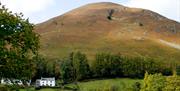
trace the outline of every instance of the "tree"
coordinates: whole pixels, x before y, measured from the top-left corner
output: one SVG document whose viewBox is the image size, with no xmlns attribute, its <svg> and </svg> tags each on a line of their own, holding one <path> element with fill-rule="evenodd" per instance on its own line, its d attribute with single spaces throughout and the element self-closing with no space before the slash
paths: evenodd
<svg viewBox="0 0 180 91">
<path fill-rule="evenodd" d="M 34 57 L 33 60 L 36 66 L 35 67 L 35 77 L 34 75 L 33 80 L 38 79 L 42 77 L 54 77 L 55 75 L 55 61 L 51 60 L 52 61 L 48 60 L 46 60 L 48 59 L 40 55 L 38 55 Z"/>
<path fill-rule="evenodd" d="M 75 80 L 74 77 L 74 70 L 72 62 L 72 60 L 66 59 L 65 58 L 62 62 L 61 66 L 60 67 L 60 74 L 62 75 L 60 75 L 62 79 L 63 83 L 67 83 L 72 82 Z"/>
<path fill-rule="evenodd" d="M 121 56 L 117 55 L 114 55 L 106 53 L 99 53 L 101 54 L 97 54 L 94 62 L 93 63 L 92 67 L 95 77 L 118 77 L 122 75 L 121 69 L 120 65 L 121 67 Z"/>
<path fill-rule="evenodd" d="M 86 59 L 86 55 L 79 52 L 75 53 L 71 53 L 69 57 L 63 60 L 63 61 L 60 67 L 61 78 L 62 78 L 64 83 L 75 82 L 79 80 L 87 79 L 89 76 L 90 70 L 87 58 Z"/>
<path fill-rule="evenodd" d="M 90 71 L 90 70 L 88 62 L 86 55 L 79 52 L 75 53 L 72 53 L 71 56 L 73 64 L 75 71 L 76 79 L 78 80 L 82 80 L 89 77 L 90 73 L 89 75 Z"/>
<path fill-rule="evenodd" d="M 4 5 L 0 5 L 0 56 L 0 77 L 12 79 L 31 79 L 33 76 L 35 72 L 35 65 L 33 62 L 32 57 L 38 54 L 39 42 L 39 35 L 33 32 L 33 24 L 29 23 L 28 19 L 23 19 L 23 17 L 22 13 L 18 14 L 16 13 L 14 14 L 6 8 L 5 7 Z"/>
<path fill-rule="evenodd" d="M 163 63 L 162 65 L 162 61 L 160 64 L 159 59 L 157 59 L 146 57 L 141 56 L 133 57 L 128 57 L 124 56 L 122 59 L 121 69 L 123 73 L 124 76 L 126 77 L 139 78 L 143 78 L 146 71 L 151 74 L 160 73 L 161 73 L 165 75 L 170 75 L 171 73 L 171 69 L 169 67 L 165 67 Z"/>
<path fill-rule="evenodd" d="M 164 86 L 165 88 L 166 79 L 163 75 L 162 77 L 162 74 L 157 74 L 151 75 L 150 73 L 150 75 L 146 72 L 145 74 L 143 87 L 142 88 L 140 91 L 163 91 Z"/>
</svg>

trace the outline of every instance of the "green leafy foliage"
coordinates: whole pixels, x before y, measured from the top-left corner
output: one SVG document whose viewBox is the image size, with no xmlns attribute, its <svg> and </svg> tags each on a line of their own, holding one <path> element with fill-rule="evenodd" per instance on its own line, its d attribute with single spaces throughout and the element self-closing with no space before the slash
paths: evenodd
<svg viewBox="0 0 180 91">
<path fill-rule="evenodd" d="M 62 78 L 64 83 L 66 83 L 79 80 L 85 79 L 89 77 L 90 73 L 90 69 L 88 64 L 87 59 L 85 55 L 86 54 L 83 54 L 79 52 L 75 53 L 71 53 L 69 57 L 70 58 L 65 59 L 62 63 L 60 67 L 61 77 Z"/>
<path fill-rule="evenodd" d="M 91 68 L 94 74 L 94 77 L 124 77 L 139 78 L 143 78 L 146 71 L 152 74 L 157 73 L 162 73 L 166 75 L 171 75 L 172 73 L 172 71 L 170 67 L 165 67 L 164 64 L 159 63 L 159 60 L 157 59 L 151 59 L 153 58 L 139 56 L 135 57 L 122 56 L 116 55 L 105 53 L 100 53 L 102 54 L 97 54 L 95 60 L 92 65 Z"/>
<path fill-rule="evenodd" d="M 105 53 L 100 53 L 102 54 L 97 54 L 94 62 L 92 66 L 93 68 L 92 67 L 95 77 L 117 77 L 122 75 L 121 72 L 122 74 L 121 69 L 121 57 L 117 55 L 113 55 Z"/>
<path fill-rule="evenodd" d="M 73 61 L 73 65 L 75 69 L 76 77 L 77 75 L 76 79 L 79 80 L 83 79 L 88 78 L 88 77 L 90 74 L 89 75 L 90 71 L 90 70 L 88 62 L 86 55 L 79 52 L 75 53 L 73 53 L 71 54 L 71 58 Z"/>
<path fill-rule="evenodd" d="M 165 91 L 180 91 L 180 77 L 176 75 L 172 76 L 166 78 L 167 82 L 166 83 L 166 87 L 162 90 Z"/>
<path fill-rule="evenodd" d="M 160 63 L 159 63 L 157 59 L 154 59 L 146 57 L 139 56 L 135 57 L 131 57 L 119 55 L 112 54 L 106 53 L 98 53 L 95 57 L 95 59 L 91 65 L 88 62 L 88 60 L 85 54 L 78 52 L 74 52 L 76 53 L 72 53 L 67 57 L 63 59 L 52 59 L 44 58 L 40 56 L 34 57 L 34 62 L 36 65 L 35 69 L 36 69 L 35 77 L 34 79 L 42 77 L 56 77 L 56 79 L 62 79 L 65 83 L 69 83 L 71 82 L 85 80 L 95 78 L 107 78 L 122 77 L 139 78 L 143 78 L 146 71 L 150 73 L 150 74 L 161 73 L 165 75 L 171 75 L 172 71 L 170 67 L 163 66 L 165 65 Z"/>
<path fill-rule="evenodd" d="M 34 79 L 37 79 L 38 77 L 38 79 L 42 77 L 54 77 L 55 75 L 55 63 L 53 60 L 52 62 L 48 60 L 42 56 L 39 55 L 35 57 L 34 56 L 33 60 L 36 66 L 35 65 L 35 70 L 36 70 Z"/>
<path fill-rule="evenodd" d="M 61 77 L 63 81 L 63 83 L 66 83 L 71 82 L 75 80 L 74 76 L 75 74 L 74 75 L 74 70 L 72 62 L 72 60 L 67 59 L 63 61 L 60 67 L 62 68 L 60 68 L 61 76 Z"/>
<path fill-rule="evenodd" d="M 166 79 L 163 75 L 162 77 L 162 74 L 157 74 L 151 75 L 150 73 L 150 75 L 146 72 L 144 79 L 144 83 L 142 89 L 139 91 L 164 91 L 162 90 L 165 86 Z"/>
<path fill-rule="evenodd" d="M 142 89 L 139 91 L 180 91 L 180 77 L 176 75 L 165 77 L 166 76 L 162 76 L 162 74 L 155 74 L 153 75 L 146 73 L 144 79 L 144 83 Z"/>
<path fill-rule="evenodd" d="M 154 59 L 146 57 L 139 56 L 137 57 L 123 57 L 122 65 L 120 66 L 123 68 L 121 68 L 124 75 L 124 76 L 128 77 L 132 77 L 132 78 L 134 77 L 143 78 L 146 71 L 152 74 L 157 73 L 162 73 L 160 72 L 165 73 L 162 71 L 165 71 L 169 68 L 164 67 L 166 68 L 163 68 L 161 63 L 160 62 L 159 64 L 157 59 Z M 166 73 L 169 74 L 171 73 Z"/>
<path fill-rule="evenodd" d="M 10 78 L 23 79 L 28 79 L 32 78 L 35 71 L 34 69 L 33 69 L 35 65 L 34 64 L 32 61 L 32 57 L 35 55 L 37 55 L 39 46 L 39 36 L 31 30 L 33 30 L 33 24 L 29 23 L 28 19 L 23 19 L 23 15 L 21 13 L 19 14 L 16 13 L 14 14 L 2 5 L 0 5 L 0 56 L 0 77 Z"/>
</svg>

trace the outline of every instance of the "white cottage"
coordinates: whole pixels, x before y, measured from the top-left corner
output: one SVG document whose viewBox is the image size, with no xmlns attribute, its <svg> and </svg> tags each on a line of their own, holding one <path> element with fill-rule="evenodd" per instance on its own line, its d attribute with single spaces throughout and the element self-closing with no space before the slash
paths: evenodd
<svg viewBox="0 0 180 91">
<path fill-rule="evenodd" d="M 41 77 L 41 79 L 37 79 L 36 82 L 36 87 L 41 87 L 45 86 L 54 87 L 55 85 L 55 78 L 54 77 L 52 78 L 45 78 Z"/>
</svg>

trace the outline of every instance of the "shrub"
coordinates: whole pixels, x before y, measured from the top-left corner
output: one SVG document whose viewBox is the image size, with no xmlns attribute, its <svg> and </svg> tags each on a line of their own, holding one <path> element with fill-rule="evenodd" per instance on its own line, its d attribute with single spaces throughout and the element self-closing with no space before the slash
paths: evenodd
<svg viewBox="0 0 180 91">
<path fill-rule="evenodd" d="M 166 85 L 163 90 L 164 91 L 180 91 L 180 77 L 176 75 L 168 77 L 165 79 L 167 80 Z"/>
<path fill-rule="evenodd" d="M 167 77 L 162 76 L 162 74 L 147 75 L 149 74 L 147 73 L 146 72 L 144 79 L 144 84 L 141 90 L 139 91 L 180 91 L 180 77 L 176 75 L 171 76 Z"/>
<path fill-rule="evenodd" d="M 0 85 L 0 91 L 10 91 L 8 87 L 4 85 Z"/>
<path fill-rule="evenodd" d="M 163 75 L 162 77 L 162 74 L 157 73 L 159 74 L 150 75 L 152 74 L 148 75 L 147 71 L 144 78 L 144 83 L 142 89 L 139 91 L 164 91 L 162 90 L 165 86 L 166 79 Z"/>
<path fill-rule="evenodd" d="M 165 86 L 166 79 L 163 75 L 162 77 L 162 74 L 157 74 L 151 75 L 150 73 L 150 75 L 146 72 L 144 79 L 144 83 L 142 89 L 139 91 L 164 91 L 162 90 Z"/>
</svg>

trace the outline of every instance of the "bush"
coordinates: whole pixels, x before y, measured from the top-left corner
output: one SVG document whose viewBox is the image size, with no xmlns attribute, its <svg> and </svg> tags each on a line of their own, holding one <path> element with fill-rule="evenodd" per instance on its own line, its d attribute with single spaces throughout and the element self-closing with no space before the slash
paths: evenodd
<svg viewBox="0 0 180 91">
<path fill-rule="evenodd" d="M 165 86 L 166 79 L 163 75 L 162 77 L 162 74 L 157 74 L 151 75 L 150 73 L 150 75 L 146 72 L 144 79 L 144 83 L 142 89 L 139 91 L 163 91 L 163 89 Z"/>
<path fill-rule="evenodd" d="M 165 89 L 164 87 L 163 91 L 180 91 L 180 77 L 176 75 L 168 77 L 166 79 L 167 82 L 166 83 Z"/>
<path fill-rule="evenodd" d="M 0 85 L 0 91 L 10 91 L 8 87 L 4 85 Z"/>
<path fill-rule="evenodd" d="M 147 75 L 149 74 L 147 73 L 146 72 L 144 79 L 144 83 L 142 89 L 139 91 L 180 91 L 180 77 L 176 75 L 171 76 L 167 77 L 162 76 L 162 74 Z"/>
</svg>

